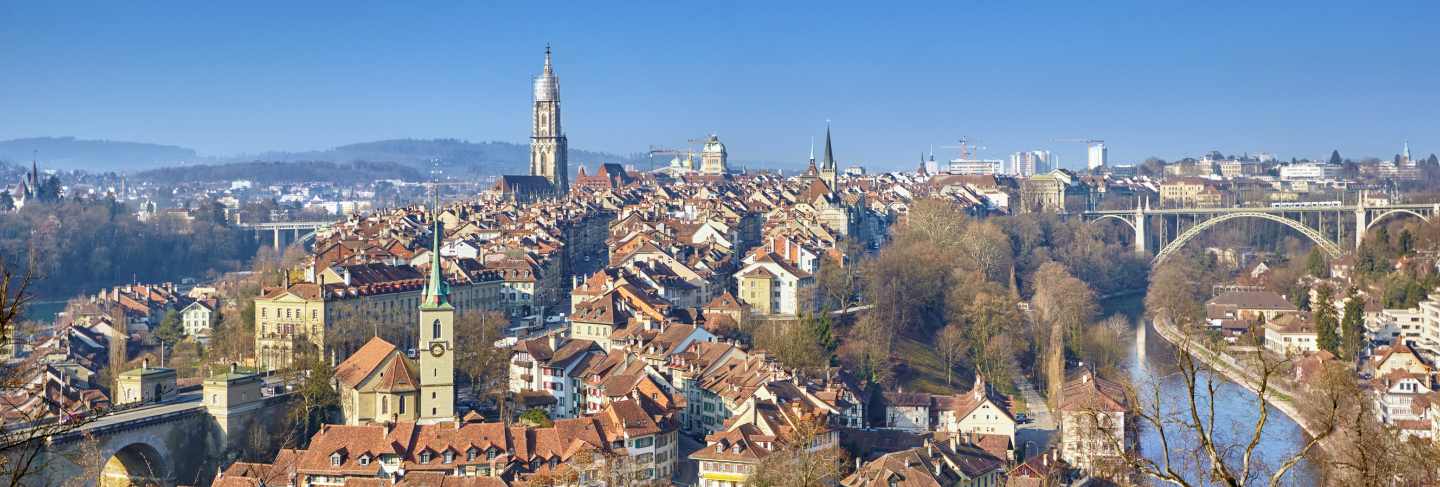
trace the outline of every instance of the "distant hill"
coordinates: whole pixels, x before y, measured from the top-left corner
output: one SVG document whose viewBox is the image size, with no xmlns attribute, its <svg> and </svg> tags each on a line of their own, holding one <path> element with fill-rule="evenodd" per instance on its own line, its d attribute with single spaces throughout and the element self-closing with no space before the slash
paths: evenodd
<svg viewBox="0 0 1440 487">
<path fill-rule="evenodd" d="M 325 181 L 341 184 L 363 183 L 381 179 L 397 179 L 411 181 L 421 180 L 426 177 L 421 171 L 413 167 L 392 162 L 369 162 L 361 161 L 342 163 L 323 161 L 302 161 L 288 162 L 266 161 L 176 166 L 143 171 L 134 175 L 134 180 L 173 184 L 182 181 L 209 182 L 241 180 L 250 180 L 263 185 L 268 184 Z"/>
<path fill-rule="evenodd" d="M 231 159 L 278 161 L 321 161 L 340 162 L 363 161 L 390 161 L 428 171 L 433 160 L 446 172 L 458 172 L 455 176 L 475 175 L 522 174 L 528 172 L 529 145 L 504 142 L 472 142 L 455 139 L 395 139 L 346 145 L 327 150 L 298 152 L 268 152 L 252 155 L 239 156 Z M 569 155 L 572 171 L 581 163 L 593 167 L 602 162 L 637 163 L 643 160 L 635 157 L 570 148 Z"/>
<path fill-rule="evenodd" d="M 94 172 L 119 171 L 133 171 L 192 162 L 201 158 L 193 149 L 176 146 L 131 142 L 100 140 L 84 140 L 71 137 L 39 137 L 0 141 L 0 159 L 28 167 L 32 157 L 38 157 L 46 169 L 82 169 Z"/>
<path fill-rule="evenodd" d="M 397 139 L 350 144 L 324 150 L 292 152 L 276 151 L 230 156 L 202 156 L 192 149 L 176 146 L 105 140 L 87 140 L 70 137 L 41 137 L 0 141 L 0 160 L 27 167 L 34 153 L 44 169 L 80 169 L 92 172 L 120 171 L 132 173 L 167 167 L 254 162 L 258 161 L 351 163 L 361 161 L 395 163 L 420 170 L 423 177 L 428 175 L 434 160 L 440 169 L 455 176 L 477 176 L 524 173 L 528 171 L 529 145 L 503 142 L 473 142 L 455 139 Z M 602 162 L 632 163 L 645 168 L 649 161 L 640 156 L 628 156 L 570 148 L 569 156 L 573 172 L 580 163 L 592 168 Z"/>
</svg>

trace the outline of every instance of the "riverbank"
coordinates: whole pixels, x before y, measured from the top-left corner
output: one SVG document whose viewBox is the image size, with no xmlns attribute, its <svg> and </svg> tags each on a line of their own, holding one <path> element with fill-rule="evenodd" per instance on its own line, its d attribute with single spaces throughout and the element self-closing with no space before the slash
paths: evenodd
<svg viewBox="0 0 1440 487">
<path fill-rule="evenodd" d="M 1315 438 L 1318 429 L 1303 416 L 1294 402 L 1299 395 L 1282 380 L 1273 380 L 1266 385 L 1271 392 L 1263 396 L 1259 395 L 1258 377 L 1228 354 L 1213 351 L 1198 342 L 1188 341 L 1186 349 L 1194 357 L 1229 380 L 1254 393 L 1268 404 L 1284 414 L 1309 435 Z M 1186 340 L 1174 325 L 1162 320 L 1152 322 L 1153 329 L 1170 344 L 1178 347 L 1181 342 Z M 1327 443 L 1321 442 L 1322 449 L 1327 447 Z"/>
</svg>

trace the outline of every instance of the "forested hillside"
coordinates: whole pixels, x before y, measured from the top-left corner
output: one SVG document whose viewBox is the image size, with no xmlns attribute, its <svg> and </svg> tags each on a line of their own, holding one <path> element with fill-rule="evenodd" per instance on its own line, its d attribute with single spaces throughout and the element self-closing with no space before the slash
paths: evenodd
<svg viewBox="0 0 1440 487">
<path fill-rule="evenodd" d="M 340 184 L 362 184 L 381 179 L 397 179 L 409 181 L 422 180 L 426 175 L 416 168 L 392 162 L 371 162 L 361 161 L 346 163 L 311 161 L 291 162 L 254 161 L 234 163 L 171 167 L 144 171 L 134 176 L 137 180 L 164 183 L 172 183 L 181 181 L 204 182 L 247 180 L 260 184 L 324 181 Z"/>
<path fill-rule="evenodd" d="M 7 267 L 20 272 L 27 262 L 33 262 L 38 279 L 31 288 L 40 299 L 63 299 L 123 282 L 157 282 L 175 280 L 188 276 L 202 277 L 211 273 L 238 269 L 254 255 L 256 247 L 252 234 L 202 217 L 189 222 L 177 217 L 157 218 L 142 223 L 124 206 L 107 200 L 87 201 L 64 200 L 56 202 L 28 204 L 18 212 L 0 214 L 0 253 Z"/>
</svg>

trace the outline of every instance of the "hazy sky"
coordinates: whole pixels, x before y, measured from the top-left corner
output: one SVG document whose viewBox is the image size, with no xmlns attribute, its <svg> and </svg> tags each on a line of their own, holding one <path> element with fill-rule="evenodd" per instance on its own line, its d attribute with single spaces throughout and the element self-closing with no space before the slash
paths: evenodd
<svg viewBox="0 0 1440 487">
<path fill-rule="evenodd" d="M 1020 149 L 1057 149 L 1068 165 L 1083 163 L 1084 145 L 1055 139 L 1103 138 L 1117 163 L 1154 155 L 1171 159 L 1218 149 L 1228 153 L 1268 151 L 1286 157 L 1326 156 L 1333 147 L 1348 155 L 1390 157 L 1407 137 L 1418 157 L 1440 149 L 1440 2 L 1131 2 L 946 1 L 933 3 L 661 2 L 632 6 L 630 2 L 513 2 L 504 6 L 477 2 L 193 2 L 63 2 L 0 0 L 0 138 L 59 135 L 184 145 L 213 156 L 256 151 L 321 149 L 352 142 L 401 137 L 526 141 L 529 128 L 530 79 L 541 69 L 544 44 L 552 42 L 561 85 L 565 129 L 572 147 L 629 153 L 718 132 L 735 160 L 799 161 L 832 119 L 838 159 L 878 167 L 912 167 L 920 152 L 968 136 L 986 146 L 981 156 L 999 158 Z"/>
</svg>

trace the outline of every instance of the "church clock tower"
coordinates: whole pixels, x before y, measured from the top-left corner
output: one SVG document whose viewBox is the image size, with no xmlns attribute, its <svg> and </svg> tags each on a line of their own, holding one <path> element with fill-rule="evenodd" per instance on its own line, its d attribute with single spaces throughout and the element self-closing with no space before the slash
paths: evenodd
<svg viewBox="0 0 1440 487">
<path fill-rule="evenodd" d="M 438 207 L 432 212 L 433 240 L 431 252 L 429 277 L 419 307 L 419 374 L 420 390 L 418 422 L 424 425 L 455 420 L 454 397 L 454 308 L 448 300 L 448 286 L 441 271 L 440 245 L 443 234 L 443 224 L 438 218 Z"/>
<path fill-rule="evenodd" d="M 554 191 L 559 194 L 568 193 L 568 156 L 567 139 L 562 130 L 560 119 L 559 81 L 552 68 L 550 48 L 547 44 L 543 70 L 541 75 L 535 79 L 533 98 L 531 154 L 530 159 L 530 176 L 544 176 L 553 186 Z"/>
</svg>

